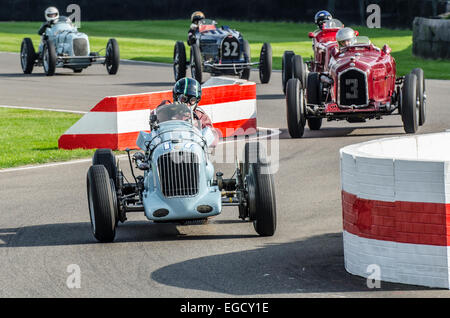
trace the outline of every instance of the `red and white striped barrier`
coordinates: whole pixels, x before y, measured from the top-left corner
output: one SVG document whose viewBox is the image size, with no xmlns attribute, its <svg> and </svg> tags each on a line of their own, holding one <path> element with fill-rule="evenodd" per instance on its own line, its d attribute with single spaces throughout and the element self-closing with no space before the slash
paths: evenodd
<svg viewBox="0 0 450 318">
<path fill-rule="evenodd" d="M 172 91 L 156 92 L 108 97 L 104 98 L 59 138 L 57 146 L 61 149 L 71 149 L 82 148 L 86 149 L 105 148 L 116 150 L 133 149 L 137 148 L 136 141 L 139 131 L 149 131 L 149 121 L 150 111 L 158 106 L 164 100 L 172 100 Z M 199 105 L 210 117 L 214 126 L 222 137 L 228 137 L 234 135 L 248 134 L 252 131 L 256 132 L 256 83 L 223 78 L 215 79 L 202 85 L 202 99 Z"/>
<path fill-rule="evenodd" d="M 379 266 L 381 276 L 380 280 L 433 287 L 450 288 L 450 273 L 449 257 L 450 253 L 450 147 L 450 132 L 442 133 L 384 139 L 344 147 L 340 150 L 341 168 L 344 253 L 346 271 L 367 278 L 372 272 L 369 266 L 373 264 Z"/>
</svg>

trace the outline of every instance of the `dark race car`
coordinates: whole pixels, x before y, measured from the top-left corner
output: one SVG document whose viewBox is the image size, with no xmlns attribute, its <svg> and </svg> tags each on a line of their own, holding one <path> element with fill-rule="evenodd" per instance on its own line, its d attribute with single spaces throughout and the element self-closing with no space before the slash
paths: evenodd
<svg viewBox="0 0 450 318">
<path fill-rule="evenodd" d="M 390 55 L 391 49 L 386 45 L 381 49 L 374 46 L 367 37 L 358 37 L 355 44 L 338 50 L 332 59 L 327 72 L 312 72 L 308 74 L 305 87 L 302 86 L 300 80 L 296 78 L 289 79 L 286 86 L 287 124 L 291 137 L 298 138 L 303 136 L 305 125 L 307 121 L 310 130 L 319 130 L 322 124 L 322 119 L 333 120 L 346 120 L 351 123 L 364 122 L 368 119 L 380 119 L 386 115 L 400 114 L 402 119 L 405 133 L 415 133 L 421 125 L 425 123 L 425 111 L 426 99 L 423 69 L 417 68 L 405 76 L 401 77 L 396 77 L 396 64 L 394 58 Z"/>
<path fill-rule="evenodd" d="M 175 81 L 176 81 L 186 76 L 186 70 L 189 65 L 191 71 L 192 77 L 202 83 L 202 72 L 210 73 L 214 76 L 221 75 L 236 75 L 243 79 L 249 80 L 250 73 L 252 66 L 258 66 L 261 83 L 269 83 L 272 69 L 272 49 L 269 43 L 264 43 L 261 50 L 259 62 L 251 62 L 250 47 L 248 41 L 243 39 L 241 33 L 226 26 L 217 29 L 216 21 L 205 19 L 200 21 L 196 36 L 196 43 L 192 44 L 190 50 L 190 60 L 188 64 L 184 42 L 178 40 L 175 45 L 173 64 Z"/>
</svg>

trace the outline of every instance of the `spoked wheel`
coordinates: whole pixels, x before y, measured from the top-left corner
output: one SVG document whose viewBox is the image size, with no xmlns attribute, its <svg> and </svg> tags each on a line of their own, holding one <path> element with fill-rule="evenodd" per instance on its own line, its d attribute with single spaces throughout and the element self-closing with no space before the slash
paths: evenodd
<svg viewBox="0 0 450 318">
<path fill-rule="evenodd" d="M 177 41 L 174 48 L 173 66 L 175 82 L 182 78 L 186 77 L 186 54 L 184 42 L 180 41 Z"/>
<path fill-rule="evenodd" d="M 294 55 L 295 55 L 293 51 L 285 51 L 282 58 L 282 81 L 283 93 L 286 94 L 286 85 L 288 80 L 292 78 L 292 59 Z"/>
<path fill-rule="evenodd" d="M 115 191 L 114 184 L 111 183 L 107 170 L 103 165 L 94 165 L 89 168 L 87 175 L 87 191 L 91 224 L 92 231 L 95 238 L 101 242 L 111 242 L 115 239 L 116 225 L 116 213 L 113 191 Z"/>
<path fill-rule="evenodd" d="M 251 61 L 251 55 L 250 46 L 247 40 L 244 40 L 243 45 L 243 51 L 245 63 L 250 63 Z M 251 70 L 249 66 L 248 68 L 244 69 L 240 75 L 239 77 L 242 79 L 249 80 L 250 76 L 250 72 Z"/>
<path fill-rule="evenodd" d="M 305 111 L 304 92 L 301 86 L 300 80 L 296 78 L 292 78 L 287 81 L 286 96 L 286 105 L 287 121 L 288 129 L 289 133 L 292 138 L 298 138 L 302 137 L 304 133 L 304 129 L 306 122 Z"/>
<path fill-rule="evenodd" d="M 411 73 L 416 75 L 417 79 L 416 90 L 417 88 L 417 94 L 416 98 L 418 99 L 420 104 L 419 119 L 418 123 L 420 127 L 421 126 L 425 123 L 426 115 L 426 97 L 425 86 L 424 73 L 422 69 L 420 68 L 414 68 Z"/>
<path fill-rule="evenodd" d="M 43 65 L 44 71 L 47 76 L 52 76 L 55 74 L 56 64 L 56 51 L 53 42 L 52 42 L 48 40 L 44 42 L 43 51 Z"/>
<path fill-rule="evenodd" d="M 197 44 L 193 44 L 191 47 L 190 65 L 191 69 L 191 76 L 200 83 L 202 83 L 202 62 L 201 53 L 199 48 Z"/>
<path fill-rule="evenodd" d="M 36 58 L 36 55 L 34 47 L 31 39 L 29 38 L 24 38 L 21 45 L 21 54 L 20 52 L 21 66 L 24 73 L 25 74 L 31 74 L 33 69 Z"/>
<path fill-rule="evenodd" d="M 415 74 L 409 72 L 405 77 L 402 89 L 402 117 L 405 133 L 415 133 L 418 129 L 420 113 L 420 102 L 417 95 L 417 78 Z"/>
<path fill-rule="evenodd" d="M 261 83 L 265 84 L 269 83 L 271 75 L 272 69 L 272 48 L 270 44 L 268 43 L 264 43 L 261 49 L 260 55 L 259 74 Z"/>
<path fill-rule="evenodd" d="M 116 40 L 116 39 L 113 38 L 108 41 L 106 48 L 105 63 L 105 64 L 108 74 L 113 75 L 115 75 L 118 71 L 119 66 L 120 62 L 120 55 L 119 46 Z"/>
</svg>

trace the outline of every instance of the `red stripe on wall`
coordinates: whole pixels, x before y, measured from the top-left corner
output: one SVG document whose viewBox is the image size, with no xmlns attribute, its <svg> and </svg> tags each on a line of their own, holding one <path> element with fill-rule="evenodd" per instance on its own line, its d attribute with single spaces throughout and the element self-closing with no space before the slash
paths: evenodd
<svg viewBox="0 0 450 318">
<path fill-rule="evenodd" d="M 137 149 L 136 142 L 139 132 L 128 132 L 130 133 L 110 134 L 88 134 L 66 135 L 61 136 L 58 141 L 58 149 L 73 149 L 82 148 L 86 149 L 109 148 L 115 150 L 125 150 L 126 148 Z M 235 135 L 252 134 L 256 133 L 256 118 L 220 123 L 215 123 L 214 126 L 220 133 L 220 137 L 227 137 Z"/>
<path fill-rule="evenodd" d="M 172 101 L 172 91 L 164 91 L 162 92 L 158 92 L 110 97 L 105 97 L 95 106 L 90 110 L 93 112 L 115 112 L 139 110 L 152 109 L 156 108 L 163 100 L 168 100 Z M 256 99 L 256 84 L 251 85 L 231 85 L 212 87 L 207 87 L 202 90 L 202 98 L 199 104 L 199 106 L 239 101 L 241 100 Z"/>
<path fill-rule="evenodd" d="M 372 239 L 404 243 L 444 246 L 450 246 L 450 236 L 448 232 L 448 224 L 450 224 L 450 204 L 436 203 L 406 202 L 402 201 L 390 202 L 383 201 L 362 199 L 353 194 L 342 191 L 342 200 L 343 226 L 344 230 L 357 236 Z"/>
</svg>

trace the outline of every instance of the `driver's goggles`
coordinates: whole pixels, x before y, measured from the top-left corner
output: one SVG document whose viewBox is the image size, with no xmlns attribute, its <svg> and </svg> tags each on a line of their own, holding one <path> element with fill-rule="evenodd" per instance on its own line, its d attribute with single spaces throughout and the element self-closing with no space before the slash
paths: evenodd
<svg viewBox="0 0 450 318">
<path fill-rule="evenodd" d="M 182 103 L 193 105 L 194 105 L 198 102 L 198 98 L 194 96 L 179 95 L 178 97 L 178 101 Z"/>
</svg>

